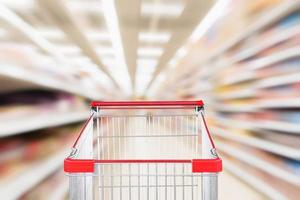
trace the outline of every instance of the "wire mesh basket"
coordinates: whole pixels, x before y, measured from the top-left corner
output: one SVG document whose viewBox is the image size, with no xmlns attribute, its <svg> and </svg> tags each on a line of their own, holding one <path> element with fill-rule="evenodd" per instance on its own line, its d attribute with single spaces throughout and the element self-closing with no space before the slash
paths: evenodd
<svg viewBox="0 0 300 200">
<path fill-rule="evenodd" d="M 71 154 L 64 162 L 64 169 L 70 180 L 70 199 L 83 200 L 91 199 L 108 200 L 156 200 L 160 199 L 169 200 L 193 199 L 214 200 L 218 199 L 218 182 L 217 175 L 222 169 L 222 161 L 218 156 L 211 136 L 208 130 L 204 117 L 202 101 L 129 101 L 125 102 L 92 102 L 91 116 L 85 124 L 73 146 Z"/>
</svg>

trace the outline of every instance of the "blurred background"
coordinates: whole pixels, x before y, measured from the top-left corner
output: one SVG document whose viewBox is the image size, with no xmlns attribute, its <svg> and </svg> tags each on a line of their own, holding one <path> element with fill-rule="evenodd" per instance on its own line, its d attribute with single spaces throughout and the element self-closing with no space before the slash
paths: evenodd
<svg viewBox="0 0 300 200">
<path fill-rule="evenodd" d="M 159 100 L 200 99 L 205 100 L 208 123 L 224 163 L 224 172 L 220 175 L 219 190 L 219 199 L 294 199 L 299 199 L 300 191 L 300 0 L 111 0 L 0 0 L 0 189 L 1 199 L 31 199 L 54 200 L 67 199 L 68 181 L 62 169 L 63 159 L 67 155 L 80 127 L 89 114 L 89 101 L 96 100 L 154 99 Z"/>
</svg>

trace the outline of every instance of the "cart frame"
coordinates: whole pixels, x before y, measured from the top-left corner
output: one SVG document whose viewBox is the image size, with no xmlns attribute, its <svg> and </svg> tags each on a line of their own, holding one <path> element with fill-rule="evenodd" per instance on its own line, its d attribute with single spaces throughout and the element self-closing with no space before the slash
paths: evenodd
<svg viewBox="0 0 300 200">
<path fill-rule="evenodd" d="M 64 170 L 70 177 L 70 199 L 85 200 L 94 198 L 94 192 L 92 188 L 94 184 L 93 177 L 97 176 L 104 179 L 105 175 L 100 173 L 100 171 L 104 171 L 101 167 L 105 165 L 109 165 L 113 166 L 118 165 L 129 165 L 127 166 L 138 164 L 140 171 L 140 165 L 143 164 L 156 166 L 174 164 L 181 164 L 183 169 L 185 169 L 184 165 L 189 165 L 192 173 L 186 176 L 196 175 L 201 177 L 201 183 L 202 187 L 201 194 L 202 200 L 217 200 L 218 183 L 217 178 L 217 174 L 222 171 L 222 161 L 217 154 L 215 146 L 211 135 L 208 129 L 204 116 L 204 102 L 200 100 L 198 101 L 116 101 L 112 102 L 104 101 L 103 102 L 95 101 L 91 103 L 91 115 L 82 128 L 72 148 L 71 154 L 64 160 Z M 102 116 L 98 115 L 99 109 L 104 110 L 126 110 L 137 109 L 141 110 L 170 109 L 195 109 L 198 114 L 202 127 L 202 141 L 202 158 L 184 159 L 95 159 L 93 156 L 93 137 L 87 135 L 93 135 L 93 128 L 94 130 L 93 120 Z M 91 147 L 84 151 L 79 152 L 81 139 L 82 140 L 88 141 Z M 113 183 L 111 183 L 109 187 L 113 190 Z M 148 194 L 149 192 L 149 182 L 147 186 L 142 186 L 148 188 Z M 140 196 L 140 181 L 138 190 Z M 176 199 L 176 191 L 174 194 L 174 199 Z M 190 186 L 193 192 L 194 186 Z M 103 195 L 102 199 L 107 199 Z M 121 184 L 120 186 L 120 191 L 122 191 Z M 156 183 L 156 188 L 158 187 L 158 183 Z M 174 183 L 176 188 L 175 178 Z M 165 178 L 167 181 L 167 174 Z M 166 182 L 166 187 L 168 187 Z"/>
</svg>

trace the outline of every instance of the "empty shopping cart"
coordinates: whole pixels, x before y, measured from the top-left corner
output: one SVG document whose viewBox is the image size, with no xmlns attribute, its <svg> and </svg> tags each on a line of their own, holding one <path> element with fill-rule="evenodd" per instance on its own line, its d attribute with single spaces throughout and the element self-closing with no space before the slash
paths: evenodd
<svg viewBox="0 0 300 200">
<path fill-rule="evenodd" d="M 70 156 L 64 160 L 64 169 L 70 180 L 70 199 L 83 200 L 93 199 L 102 200 L 172 200 L 194 200 L 217 200 L 218 186 L 217 175 L 222 169 L 222 162 L 218 156 L 212 139 L 207 127 L 204 117 L 202 101 L 132 101 L 130 102 L 91 102 L 91 115 L 85 124 L 73 147 Z"/>
</svg>

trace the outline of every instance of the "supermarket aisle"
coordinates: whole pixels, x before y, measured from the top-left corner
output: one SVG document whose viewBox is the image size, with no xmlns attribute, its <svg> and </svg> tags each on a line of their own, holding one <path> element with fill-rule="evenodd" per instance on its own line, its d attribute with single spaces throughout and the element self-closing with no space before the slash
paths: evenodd
<svg viewBox="0 0 300 200">
<path fill-rule="evenodd" d="M 66 178 L 61 172 L 63 159 L 69 152 L 69 147 L 77 133 L 79 124 L 89 116 L 89 102 L 93 100 L 113 101 L 124 100 L 192 100 L 203 99 L 205 103 L 205 111 L 211 131 L 224 162 L 224 173 L 220 175 L 220 199 L 279 199 L 298 200 L 300 195 L 300 37 L 300 0 L 115 0 L 0 0 L 0 194 L 9 200 L 26 199 L 63 199 L 68 189 Z M 142 131 L 138 129 L 136 134 L 132 128 L 129 131 L 140 136 L 120 139 L 114 148 L 111 144 L 105 153 L 106 158 L 111 154 L 127 157 L 132 156 L 136 158 L 159 156 L 165 157 L 182 156 L 192 153 L 189 148 L 185 153 L 180 150 L 188 145 L 193 150 L 197 144 L 193 143 L 195 136 L 190 136 L 188 141 L 182 143 L 181 136 L 169 143 L 165 141 L 169 137 L 141 139 Z M 160 152 L 176 146 L 174 151 L 162 156 Z M 130 127 L 139 127 L 146 122 L 135 121 Z M 158 146 L 152 156 L 148 148 L 153 146 Z M 173 130 L 169 127 L 164 134 L 169 135 Z M 136 147 L 144 150 L 136 152 Z M 180 127 L 176 133 L 183 131 Z M 114 134 L 122 134 L 116 130 Z M 124 147 L 127 153 L 121 151 Z M 156 126 L 148 129 L 160 128 Z"/>
</svg>

